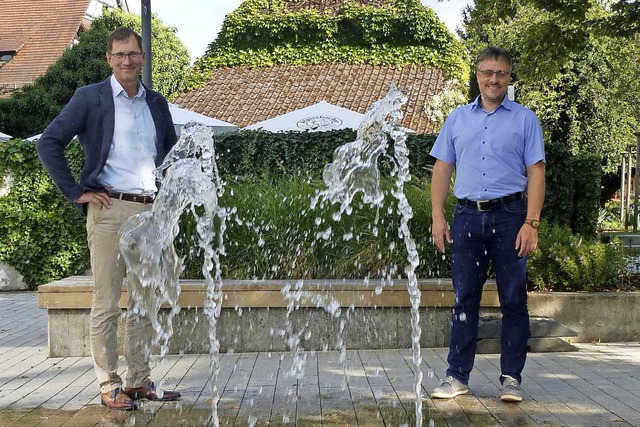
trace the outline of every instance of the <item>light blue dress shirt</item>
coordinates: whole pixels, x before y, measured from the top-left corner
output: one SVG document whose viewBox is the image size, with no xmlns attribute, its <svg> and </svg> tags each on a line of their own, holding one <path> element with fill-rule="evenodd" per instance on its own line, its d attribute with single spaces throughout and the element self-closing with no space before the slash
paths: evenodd
<svg viewBox="0 0 640 427">
<path fill-rule="evenodd" d="M 541 126 L 535 114 L 527 108 L 510 100 L 505 96 L 503 102 L 492 112 L 486 112 L 479 104 L 480 96 L 473 102 L 456 109 L 447 118 L 430 152 L 432 156 L 442 161 L 455 165 L 455 180 L 453 192 L 456 197 L 475 201 L 495 199 L 526 190 L 527 185 L 526 168 L 540 161 L 545 162 L 544 146 Z"/>
<path fill-rule="evenodd" d="M 112 74 L 111 83 L 114 98 L 115 116 L 115 124 L 113 138 L 108 157 L 104 168 L 98 177 L 100 184 L 117 192 L 146 195 L 153 195 L 156 191 L 156 179 L 154 173 L 156 167 L 155 160 L 157 156 L 156 142 L 157 138 L 155 125 L 149 108 L 146 101 L 146 92 L 142 84 L 138 84 L 138 92 L 133 98 L 129 97 L 126 92 Z"/>
</svg>

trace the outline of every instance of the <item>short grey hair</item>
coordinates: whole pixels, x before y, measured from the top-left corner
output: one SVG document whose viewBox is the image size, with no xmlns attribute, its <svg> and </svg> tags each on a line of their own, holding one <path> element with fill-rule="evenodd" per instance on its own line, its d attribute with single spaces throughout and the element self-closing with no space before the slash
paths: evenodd
<svg viewBox="0 0 640 427">
<path fill-rule="evenodd" d="M 479 55 L 476 62 L 476 69 L 479 69 L 481 63 L 486 59 L 493 59 L 499 61 L 504 61 L 508 63 L 510 72 L 512 68 L 512 59 L 508 52 L 502 48 L 490 46 L 483 50 Z"/>
<path fill-rule="evenodd" d="M 140 35 L 131 29 L 127 27 L 123 26 L 119 27 L 111 33 L 107 40 L 107 53 L 112 51 L 114 41 L 126 42 L 130 37 L 134 37 L 136 41 L 141 52 L 143 51 L 142 44 L 142 39 Z"/>
</svg>

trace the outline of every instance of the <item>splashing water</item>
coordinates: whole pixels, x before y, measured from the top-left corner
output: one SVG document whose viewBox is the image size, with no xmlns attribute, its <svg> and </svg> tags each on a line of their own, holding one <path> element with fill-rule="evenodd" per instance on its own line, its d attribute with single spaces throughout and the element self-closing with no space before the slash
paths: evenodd
<svg viewBox="0 0 640 427">
<path fill-rule="evenodd" d="M 219 372 L 219 342 L 216 336 L 216 321 L 221 310 L 222 288 L 220 265 L 220 256 L 224 254 L 223 236 L 225 229 L 226 210 L 218 205 L 218 199 L 224 191 L 224 182 L 220 179 L 214 159 L 214 151 L 211 131 L 201 123 L 189 122 L 184 126 L 182 135 L 163 163 L 155 172 L 157 177 L 162 183 L 151 210 L 128 219 L 124 224 L 120 240 L 121 251 L 128 267 L 128 275 L 139 279 L 129 289 L 135 302 L 134 311 L 149 318 L 156 333 L 153 344 L 160 344 L 160 359 L 169 352 L 169 340 L 173 332 L 173 319 L 180 311 L 178 300 L 180 293 L 179 277 L 184 268 L 183 258 L 178 255 L 174 243 L 179 232 L 181 219 L 184 213 L 189 213 L 195 220 L 195 230 L 204 260 L 202 269 L 207 291 L 204 311 L 209 321 L 209 333 L 211 358 L 212 419 L 214 425 L 218 426 L 217 403 L 219 399 L 216 379 Z M 164 304 L 171 308 L 165 319 L 159 319 L 160 308 Z"/>
<path fill-rule="evenodd" d="M 227 217 L 236 211 L 218 206 L 218 199 L 223 194 L 225 183 L 219 178 L 211 133 L 204 125 L 190 122 L 183 129 L 181 138 L 155 173 L 162 184 L 151 210 L 128 220 L 123 228 L 120 244 L 130 275 L 138 279 L 139 285 L 129 287 L 136 302 L 134 311 L 149 317 L 155 331 L 154 344 L 159 344 L 161 359 L 169 352 L 169 340 L 173 332 L 173 318 L 179 313 L 180 275 L 184 269 L 184 260 L 176 251 L 175 242 L 185 215 L 194 220 L 197 239 L 194 246 L 204 257 L 202 272 L 207 290 L 205 313 L 208 319 L 211 362 L 212 424 L 219 427 L 217 408 L 219 400 L 217 380 L 220 369 L 218 355 L 220 345 L 216 335 L 216 322 L 221 312 L 222 288 L 220 257 L 225 255 L 223 237 L 225 233 Z M 385 97 L 373 104 L 360 126 L 357 139 L 338 148 L 334 154 L 334 161 L 325 168 L 323 177 L 327 187 L 311 200 L 311 207 L 327 203 L 341 205 L 332 218 L 338 222 L 343 214 L 351 215 L 351 203 L 356 193 L 361 193 L 363 203 L 381 207 L 386 195 L 380 188 L 379 158 L 383 156 L 391 161 L 395 185 L 391 193 L 397 202 L 398 211 L 401 215 L 399 234 L 404 241 L 408 254 L 404 272 L 408 278 L 408 289 L 411 302 L 412 347 L 415 376 L 415 408 L 416 426 L 422 427 L 421 369 L 419 311 L 420 297 L 415 270 L 419 262 L 416 246 L 410 234 L 408 223 L 414 214 L 404 194 L 404 184 L 410 180 L 406 131 L 398 125 L 402 115 L 401 108 L 408 98 L 392 84 Z M 290 375 L 302 378 L 306 356 L 300 347 L 307 330 L 294 331 L 288 316 L 304 301 L 314 301 L 316 306 L 340 321 L 340 336 L 354 308 L 342 310 L 337 299 L 302 290 L 302 282 L 283 287 L 282 294 L 288 302 L 287 322 L 282 334 L 295 356 Z M 338 335 L 335 342 L 341 353 L 340 361 L 346 364 L 346 346 L 343 338 Z M 333 233 L 330 226 L 316 238 L 330 239 Z M 163 319 L 159 315 L 161 306 L 171 307 Z M 393 153 L 388 155 L 389 137 L 393 142 Z M 388 282 L 392 282 L 394 268 L 388 275 Z"/>
<path fill-rule="evenodd" d="M 327 188 L 319 193 L 312 201 L 312 208 L 321 203 L 340 204 L 340 209 L 333 217 L 337 222 L 345 212 L 348 216 L 352 212 L 351 203 L 355 195 L 362 192 L 362 202 L 375 206 L 382 207 L 384 195 L 380 188 L 380 174 L 378 163 L 380 156 L 388 157 L 393 166 L 391 175 L 396 177 L 394 190 L 392 194 L 397 201 L 401 218 L 399 232 L 404 241 L 408 255 L 408 263 L 404 270 L 408 280 L 408 289 L 411 305 L 412 344 L 415 379 L 415 406 L 416 426 L 422 426 L 422 399 L 421 386 L 422 380 L 420 338 L 421 334 L 419 308 L 421 295 L 418 286 L 415 271 L 420 262 L 415 242 L 411 236 L 408 224 L 414 213 L 404 193 L 404 183 L 410 181 L 408 150 L 406 144 L 407 132 L 399 124 L 402 114 L 401 107 L 407 102 L 407 97 L 391 82 L 390 89 L 384 98 L 374 103 L 365 117 L 358 130 L 357 139 L 338 148 L 334 153 L 334 161 L 325 167 L 323 177 Z M 393 141 L 393 155 L 388 154 L 389 136 Z"/>
<path fill-rule="evenodd" d="M 298 331 L 294 331 L 290 316 L 302 303 L 313 303 L 317 308 L 321 308 L 328 314 L 337 319 L 340 319 L 340 327 L 337 333 L 336 340 L 336 347 L 340 352 L 339 362 L 343 364 L 343 369 L 346 362 L 347 354 L 346 343 L 344 339 L 344 327 L 354 309 L 353 305 L 343 310 L 340 301 L 327 295 L 322 295 L 313 291 L 304 291 L 303 286 L 304 282 L 300 280 L 293 285 L 289 284 L 284 285 L 281 292 L 287 301 L 287 311 L 285 325 L 285 329 L 282 333 L 286 340 L 289 347 L 293 353 L 293 363 L 288 375 L 299 380 L 304 379 L 304 370 L 307 358 L 307 353 L 302 350 L 301 345 L 304 336 L 311 332 L 307 330 L 308 324 L 303 327 Z"/>
</svg>

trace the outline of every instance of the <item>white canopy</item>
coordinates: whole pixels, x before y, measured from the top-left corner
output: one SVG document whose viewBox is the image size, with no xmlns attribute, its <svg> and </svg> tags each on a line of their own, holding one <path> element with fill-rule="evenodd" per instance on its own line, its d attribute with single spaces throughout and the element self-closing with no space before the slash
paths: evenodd
<svg viewBox="0 0 640 427">
<path fill-rule="evenodd" d="M 182 126 L 191 121 L 195 121 L 201 123 L 210 128 L 214 135 L 226 132 L 234 131 L 238 130 L 238 126 L 185 109 L 173 104 L 169 103 L 169 108 L 177 135 L 179 138 Z M 30 141 L 35 141 L 39 139 L 42 134 L 37 134 L 26 139 Z"/>
<path fill-rule="evenodd" d="M 233 124 L 182 108 L 174 104 L 169 103 L 169 107 L 176 132 L 180 137 L 180 131 L 183 125 L 184 125 L 190 121 L 198 122 L 210 128 L 214 135 L 226 132 L 234 131 L 238 130 L 238 126 Z"/>
<path fill-rule="evenodd" d="M 0 132 L 0 142 L 7 141 L 13 138 L 13 137 L 4 133 Z"/>
<path fill-rule="evenodd" d="M 260 129 L 271 132 L 286 131 L 325 131 L 349 128 L 354 129 L 358 129 L 365 115 L 324 101 L 320 101 L 319 103 L 279 116 L 260 122 L 248 126 L 243 129 L 250 129 L 255 130 Z"/>
</svg>

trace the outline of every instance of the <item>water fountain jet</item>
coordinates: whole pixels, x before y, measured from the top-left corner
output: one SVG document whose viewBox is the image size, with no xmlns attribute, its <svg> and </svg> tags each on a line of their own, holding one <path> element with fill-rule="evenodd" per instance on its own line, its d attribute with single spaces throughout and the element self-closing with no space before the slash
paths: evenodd
<svg viewBox="0 0 640 427">
<path fill-rule="evenodd" d="M 196 222 L 197 242 L 204 259 L 202 269 L 207 291 L 205 310 L 208 319 L 211 361 L 212 416 L 210 422 L 217 427 L 217 404 L 219 399 L 216 380 L 219 369 L 218 361 L 219 343 L 216 333 L 216 320 L 220 314 L 223 294 L 220 259 L 225 254 L 223 237 L 226 229 L 226 219 L 233 210 L 219 206 L 218 201 L 224 190 L 224 182 L 219 178 L 211 135 L 204 125 L 190 123 L 185 126 L 182 137 L 156 172 L 162 184 L 151 210 L 129 220 L 123 229 L 121 247 L 131 274 L 140 278 L 141 288 L 130 290 L 138 302 L 135 309 L 150 316 L 156 333 L 156 342 L 161 344 L 161 358 L 168 352 L 168 342 L 173 331 L 172 319 L 179 311 L 178 298 L 180 291 L 179 277 L 184 268 L 183 258 L 178 255 L 175 245 L 183 212 L 189 212 Z M 373 105 L 360 126 L 357 140 L 339 147 L 335 152 L 334 161 L 325 168 L 323 175 L 327 188 L 316 195 L 311 202 L 311 209 L 324 204 L 339 204 L 341 209 L 332 216 L 335 221 L 352 212 L 351 204 L 356 193 L 362 193 L 363 203 L 381 207 L 384 195 L 380 188 L 380 175 L 378 160 L 382 155 L 393 164 L 391 173 L 396 179 L 392 195 L 396 199 L 401 218 L 398 234 L 404 241 L 408 253 L 407 264 L 404 271 L 408 279 L 408 289 L 411 301 L 413 362 L 415 370 L 416 426 L 422 426 L 420 333 L 419 316 L 420 293 L 414 271 L 419 262 L 415 243 L 411 237 L 408 225 L 413 213 L 403 192 L 404 184 L 410 180 L 406 132 L 398 123 L 402 116 L 401 108 L 407 97 L 391 83 L 391 88 L 385 97 Z M 341 312 L 336 300 L 316 294 L 301 292 L 302 285 L 282 290 L 288 301 L 288 314 L 294 310 L 301 299 L 311 299 L 321 308 L 341 321 L 341 331 L 349 317 L 349 309 Z M 304 357 L 300 344 L 304 331 L 294 331 L 289 323 L 283 334 L 295 356 L 292 372 L 296 377 L 304 373 Z M 162 305 L 169 305 L 171 309 L 166 319 L 160 319 L 158 313 Z M 344 341 L 339 336 L 338 345 L 344 362 L 346 351 Z M 393 154 L 388 153 L 389 137 L 393 142 Z M 321 238 L 328 238 L 332 235 L 330 227 Z M 393 278 L 390 273 L 385 281 L 392 286 Z"/>
</svg>

